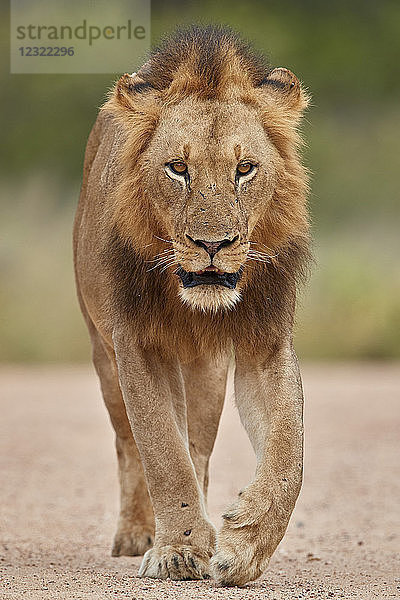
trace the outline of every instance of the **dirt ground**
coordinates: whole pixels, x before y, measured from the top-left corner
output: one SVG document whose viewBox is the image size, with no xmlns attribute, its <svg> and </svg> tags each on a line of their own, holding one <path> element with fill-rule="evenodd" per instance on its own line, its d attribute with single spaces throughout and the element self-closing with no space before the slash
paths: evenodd
<svg viewBox="0 0 400 600">
<path fill-rule="evenodd" d="M 317 366 L 307 365 L 302 368 L 306 395 L 305 426 L 306 435 L 305 476 L 302 492 L 288 530 L 262 579 L 243 588 L 221 588 L 211 581 L 195 582 L 158 581 L 136 578 L 141 558 L 111 558 L 110 549 L 117 517 L 118 493 L 113 436 L 100 396 L 96 378 L 91 368 L 0 368 L 1 524 L 0 599 L 123 599 L 139 600 L 200 599 L 336 599 L 400 598 L 400 365 L 355 365 Z M 232 399 L 228 397 L 212 461 L 209 501 L 210 515 L 217 526 L 220 514 L 239 489 L 251 479 L 254 467 L 252 452 L 233 405 Z"/>
</svg>

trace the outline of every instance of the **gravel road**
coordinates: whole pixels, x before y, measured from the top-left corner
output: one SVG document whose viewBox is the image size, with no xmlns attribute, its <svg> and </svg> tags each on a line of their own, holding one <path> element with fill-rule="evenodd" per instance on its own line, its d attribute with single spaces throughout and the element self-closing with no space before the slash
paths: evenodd
<svg viewBox="0 0 400 600">
<path fill-rule="evenodd" d="M 302 492 L 288 530 L 262 579 L 243 588 L 221 588 L 211 581 L 197 582 L 158 581 L 136 578 L 141 558 L 111 558 L 110 551 L 118 510 L 117 474 L 112 432 L 93 371 L 90 367 L 37 368 L 5 367 L 0 368 L 0 466 L 1 470 L 0 599 L 5 599 L 85 599 L 178 600 L 195 599 L 339 599 L 400 598 L 400 365 L 305 365 L 302 370 L 306 395 L 305 426 L 306 433 L 305 474 Z M 253 455 L 231 400 L 228 396 L 212 461 L 209 501 L 209 511 L 214 524 L 219 525 L 221 512 L 242 486 L 250 481 L 254 468 Z"/>
</svg>

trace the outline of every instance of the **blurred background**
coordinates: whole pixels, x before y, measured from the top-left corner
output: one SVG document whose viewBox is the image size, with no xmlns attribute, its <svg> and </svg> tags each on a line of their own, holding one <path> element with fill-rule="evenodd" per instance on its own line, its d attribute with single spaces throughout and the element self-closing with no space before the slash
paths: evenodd
<svg viewBox="0 0 400 600">
<path fill-rule="evenodd" d="M 178 24 L 196 22 L 229 24 L 269 55 L 272 65 L 291 68 L 311 91 L 314 100 L 302 127 L 306 141 L 305 161 L 312 173 L 311 209 L 316 262 L 310 284 L 301 295 L 295 344 L 302 360 L 393 359 L 400 357 L 399 179 L 400 165 L 400 2 L 396 0 L 313 1 L 309 0 L 270 0 L 178 2 L 152 0 L 152 38 L 154 42 Z M 88 337 L 77 304 L 73 280 L 71 239 L 73 216 L 78 197 L 85 143 L 96 114 L 116 76 L 84 75 L 9 75 L 8 11 L 1 7 L 2 49 L 1 89 L 2 93 L 0 243 L 0 362 L 77 362 L 90 360 Z M 131 72 L 139 67 L 128 59 L 122 70 Z"/>
</svg>

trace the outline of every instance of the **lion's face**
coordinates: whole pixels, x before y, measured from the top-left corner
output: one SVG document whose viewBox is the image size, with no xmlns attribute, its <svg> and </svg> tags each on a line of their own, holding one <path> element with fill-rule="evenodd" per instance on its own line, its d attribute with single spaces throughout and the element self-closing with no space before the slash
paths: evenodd
<svg viewBox="0 0 400 600">
<path fill-rule="evenodd" d="M 296 77 L 287 69 L 277 68 L 267 72 L 239 56 L 227 41 L 227 48 L 218 47 L 222 62 L 216 57 L 206 77 L 202 55 L 190 61 L 183 55 L 174 63 L 169 52 L 164 57 L 144 65 L 139 73 L 121 77 L 104 109 L 115 119 L 121 129 L 123 143 L 114 160 L 120 164 L 117 185 L 113 194 L 113 226 L 126 244 L 131 244 L 144 263 L 154 262 L 150 270 L 159 269 L 165 278 L 165 290 L 178 296 L 190 307 L 207 311 L 232 307 L 251 290 L 265 265 L 255 264 L 274 261 L 273 268 L 283 270 L 284 257 L 294 256 L 295 249 L 308 245 L 308 229 L 306 205 L 307 178 L 296 151 L 300 142 L 297 128 L 308 99 Z"/>
<path fill-rule="evenodd" d="M 207 310 L 232 307 L 240 298 L 240 290 L 246 278 L 246 272 L 251 266 L 250 259 L 255 256 L 252 234 L 260 219 L 269 208 L 282 160 L 262 125 L 256 109 L 246 104 L 188 98 L 165 110 L 149 146 L 144 154 L 146 189 L 162 230 L 171 242 L 169 251 L 164 252 L 165 264 L 173 267 L 182 300 L 192 307 Z"/>
</svg>

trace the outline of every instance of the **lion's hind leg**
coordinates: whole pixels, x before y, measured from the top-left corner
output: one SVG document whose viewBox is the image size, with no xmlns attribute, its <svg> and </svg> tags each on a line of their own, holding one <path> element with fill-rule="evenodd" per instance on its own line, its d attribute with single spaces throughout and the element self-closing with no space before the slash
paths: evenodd
<svg viewBox="0 0 400 600">
<path fill-rule="evenodd" d="M 153 545 L 154 535 L 154 516 L 141 461 L 132 433 L 126 412 L 119 384 L 116 367 L 112 357 L 105 349 L 104 344 L 97 331 L 91 327 L 91 335 L 93 347 L 93 361 L 100 380 L 103 397 L 116 435 L 116 447 L 118 460 L 120 489 L 120 515 L 112 549 L 112 556 L 129 556 L 142 555 Z"/>
<path fill-rule="evenodd" d="M 197 478 L 206 500 L 208 484 L 208 470 L 210 457 L 214 444 L 224 403 L 229 357 L 225 356 L 217 360 L 208 359 L 204 357 L 182 366 L 185 384 L 185 390 L 187 409 L 188 429 L 190 452 L 195 468 Z"/>
</svg>

